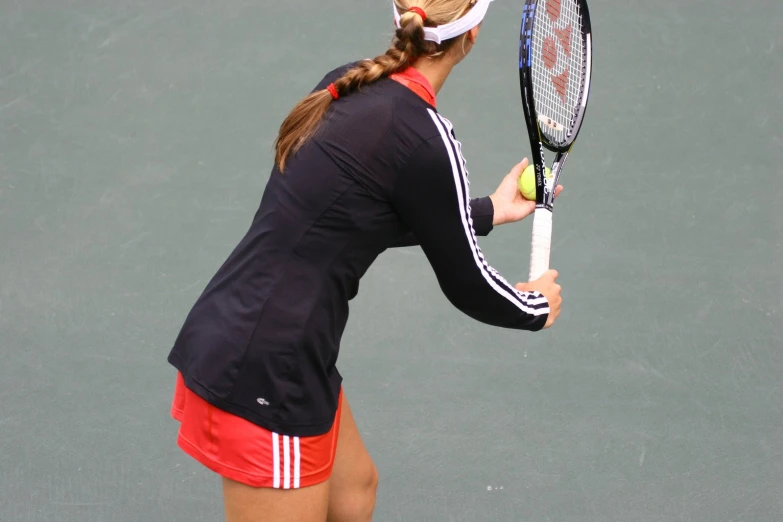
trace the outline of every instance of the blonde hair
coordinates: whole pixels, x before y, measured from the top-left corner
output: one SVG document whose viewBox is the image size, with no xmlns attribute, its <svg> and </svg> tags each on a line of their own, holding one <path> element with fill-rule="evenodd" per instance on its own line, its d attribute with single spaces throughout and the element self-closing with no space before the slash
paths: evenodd
<svg viewBox="0 0 783 522">
<path fill-rule="evenodd" d="M 400 26 L 396 31 L 390 46 L 385 53 L 374 58 L 360 61 L 332 84 L 335 92 L 340 97 L 348 95 L 363 86 L 406 69 L 419 58 L 439 56 L 449 50 L 459 38 L 464 40 L 464 35 L 437 44 L 424 39 L 424 27 L 435 27 L 449 23 L 461 17 L 475 4 L 475 0 L 394 0 L 397 10 L 401 13 Z M 314 134 L 334 98 L 329 89 L 323 89 L 312 93 L 297 104 L 282 123 L 275 144 L 275 161 L 280 171 L 284 171 L 287 160 Z M 414 7 L 422 8 L 426 15 L 426 21 L 417 13 L 409 10 Z"/>
</svg>

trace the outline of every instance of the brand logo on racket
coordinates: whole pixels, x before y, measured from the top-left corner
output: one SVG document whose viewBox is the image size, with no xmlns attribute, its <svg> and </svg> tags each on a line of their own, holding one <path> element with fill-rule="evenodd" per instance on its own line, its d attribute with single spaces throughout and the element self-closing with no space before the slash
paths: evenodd
<svg viewBox="0 0 783 522">
<path fill-rule="evenodd" d="M 542 46 L 542 59 L 545 66 L 552 74 L 552 82 L 563 104 L 567 104 L 567 94 L 569 79 L 569 74 L 568 65 L 566 62 L 563 72 L 557 75 L 553 72 L 557 65 L 558 59 L 558 43 L 560 44 L 567 59 L 571 57 L 572 25 L 569 23 L 566 27 L 558 28 L 554 28 L 555 36 L 549 36 L 544 39 Z M 546 12 L 552 23 L 556 23 L 560 19 L 562 11 L 562 0 L 546 0 Z"/>
</svg>

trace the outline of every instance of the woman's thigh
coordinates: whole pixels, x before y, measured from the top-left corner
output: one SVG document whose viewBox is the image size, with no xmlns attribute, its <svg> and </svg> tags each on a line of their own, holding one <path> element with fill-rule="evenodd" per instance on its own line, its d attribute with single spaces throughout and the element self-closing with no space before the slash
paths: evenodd
<svg viewBox="0 0 783 522">
<path fill-rule="evenodd" d="M 329 485 L 328 481 L 304 488 L 294 489 L 256 488 L 223 477 L 223 490 L 226 522 L 322 522 L 326 521 L 329 497 Z"/>
<path fill-rule="evenodd" d="M 335 460 L 329 484 L 328 522 L 371 522 L 374 508 L 378 478 L 377 470 L 363 442 L 346 397 L 343 394 L 341 418 Z"/>
</svg>

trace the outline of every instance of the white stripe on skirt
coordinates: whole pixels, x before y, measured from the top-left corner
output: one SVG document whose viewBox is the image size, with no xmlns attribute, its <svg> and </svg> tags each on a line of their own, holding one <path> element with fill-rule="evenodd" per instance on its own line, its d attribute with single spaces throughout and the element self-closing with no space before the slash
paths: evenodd
<svg viewBox="0 0 783 522">
<path fill-rule="evenodd" d="M 293 488 L 300 488 L 300 444 L 299 437 L 293 437 L 294 451 L 294 481 Z"/>
<path fill-rule="evenodd" d="M 273 487 L 278 489 L 282 487 L 283 489 L 300 488 L 301 465 L 300 442 L 300 438 L 296 436 L 292 437 L 286 435 L 282 436 L 283 452 L 282 464 L 280 454 L 280 434 L 272 432 L 272 439 L 273 463 Z M 293 446 L 293 463 L 291 457 L 291 446 Z M 282 471 L 282 481 L 281 478 L 281 469 Z"/>
<path fill-rule="evenodd" d="M 284 448 L 283 446 L 284 454 L 284 466 L 283 470 L 284 474 L 284 480 L 283 489 L 290 489 L 291 484 L 290 483 L 290 445 L 289 443 L 290 437 L 284 434 L 283 439 Z"/>
<path fill-rule="evenodd" d="M 279 437 L 277 433 L 272 433 L 273 464 L 274 473 L 273 486 L 275 488 L 280 488 L 280 466 L 279 443 Z"/>
</svg>

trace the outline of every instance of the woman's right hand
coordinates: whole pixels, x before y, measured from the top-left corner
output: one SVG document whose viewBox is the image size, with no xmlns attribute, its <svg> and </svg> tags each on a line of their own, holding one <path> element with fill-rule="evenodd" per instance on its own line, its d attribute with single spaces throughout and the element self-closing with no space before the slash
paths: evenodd
<svg viewBox="0 0 783 522">
<path fill-rule="evenodd" d="M 549 305 L 550 311 L 544 328 L 548 328 L 552 326 L 560 313 L 562 300 L 561 295 L 561 286 L 555 282 L 559 272 L 555 270 L 548 270 L 538 279 L 534 281 L 526 283 L 519 283 L 514 286 L 517 290 L 530 292 L 535 291 L 539 292 L 545 296 Z"/>
</svg>

